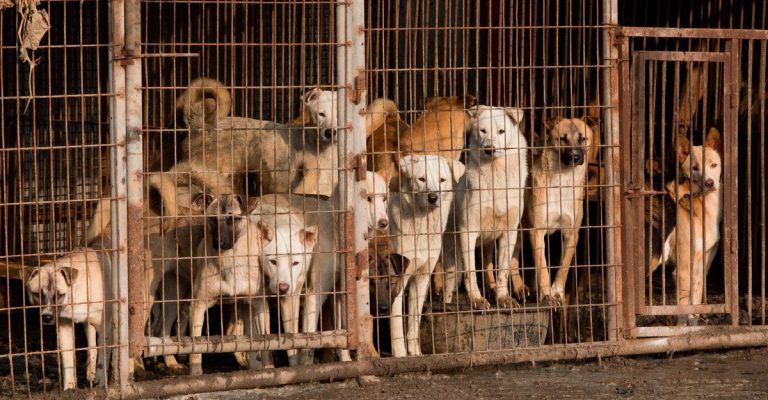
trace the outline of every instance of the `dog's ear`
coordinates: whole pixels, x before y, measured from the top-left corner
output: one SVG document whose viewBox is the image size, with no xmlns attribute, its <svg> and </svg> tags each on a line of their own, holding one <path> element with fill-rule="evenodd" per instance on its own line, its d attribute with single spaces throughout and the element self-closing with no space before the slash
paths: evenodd
<svg viewBox="0 0 768 400">
<path fill-rule="evenodd" d="M 473 121 L 477 119 L 477 115 L 479 114 L 481 110 L 481 106 L 478 105 L 467 109 L 466 111 L 470 118 Z"/>
<path fill-rule="evenodd" d="M 508 108 L 504 108 L 505 113 L 512 119 L 515 124 L 520 125 L 523 120 L 524 116 L 524 112 L 522 109 L 518 108 L 510 107 L 506 107 Z"/>
<path fill-rule="evenodd" d="M 274 229 L 275 228 L 270 225 L 267 224 L 260 220 L 256 224 L 258 228 L 262 238 L 263 239 L 267 241 L 272 241 L 274 238 L 275 233 Z"/>
<path fill-rule="evenodd" d="M 464 175 L 466 168 L 464 164 L 457 160 L 451 160 L 452 162 L 451 167 L 453 178 L 455 183 L 458 183 L 462 176 Z"/>
<path fill-rule="evenodd" d="M 322 92 L 322 90 L 318 88 L 314 88 L 304 93 L 301 97 L 301 99 L 302 103 L 308 106 L 312 104 L 316 103 L 319 96 Z"/>
<path fill-rule="evenodd" d="M 40 267 L 34 267 L 28 266 L 21 270 L 21 276 L 22 280 L 24 283 L 26 285 L 36 277 L 40 274 Z"/>
<path fill-rule="evenodd" d="M 385 182 L 388 187 L 394 174 L 395 168 L 395 163 L 390 163 L 389 166 L 382 170 L 382 171 L 378 172 Z"/>
<path fill-rule="evenodd" d="M 230 196 L 232 202 L 234 202 L 239 208 L 239 213 L 241 213 L 242 214 L 245 207 L 244 208 L 244 203 L 240 195 L 236 194 L 232 193 L 234 194 L 229 194 L 226 196 Z"/>
<path fill-rule="evenodd" d="M 547 132 L 551 131 L 558 123 L 564 119 L 563 117 L 559 116 L 557 117 L 547 118 L 544 122 L 545 127 L 547 131 Z"/>
<path fill-rule="evenodd" d="M 412 174 L 412 164 L 419 159 L 417 155 L 407 155 L 399 158 L 398 163 L 400 171 L 409 176 L 413 175 Z"/>
<path fill-rule="evenodd" d="M 397 275 L 403 275 L 407 269 L 410 262 L 408 258 L 402 255 L 395 253 L 390 253 L 388 256 L 388 260 L 392 268 Z"/>
<path fill-rule="evenodd" d="M 317 224 L 303 229 L 299 232 L 301 242 L 304 246 L 306 251 L 311 252 L 314 248 L 317 242 L 318 236 L 318 228 Z"/>
<path fill-rule="evenodd" d="M 61 267 L 58 269 L 58 273 L 60 273 L 68 286 L 72 286 L 72 282 L 77 278 L 79 272 L 78 270 L 71 267 Z"/>
<path fill-rule="evenodd" d="M 192 197 L 191 202 L 192 208 L 196 211 L 200 213 L 207 209 L 209 205 L 213 202 L 214 198 L 210 195 L 205 193 L 197 193 Z"/>
<path fill-rule="evenodd" d="M 720 132 L 716 128 L 712 127 L 709 130 L 705 139 L 704 146 L 710 148 L 714 150 L 722 157 L 723 153 L 723 144 Z"/>
<path fill-rule="evenodd" d="M 689 155 L 690 151 L 690 143 L 686 136 L 680 133 L 677 137 L 676 152 L 677 158 L 679 163 L 683 163 Z"/>
<path fill-rule="evenodd" d="M 477 100 L 475 96 L 469 95 L 465 95 L 463 98 L 463 108 L 469 108 L 473 107 L 477 105 Z"/>
</svg>

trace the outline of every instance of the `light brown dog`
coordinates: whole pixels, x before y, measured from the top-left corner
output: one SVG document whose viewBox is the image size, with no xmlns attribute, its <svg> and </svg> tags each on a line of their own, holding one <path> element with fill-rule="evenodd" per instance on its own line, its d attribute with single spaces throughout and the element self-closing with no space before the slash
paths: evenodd
<svg viewBox="0 0 768 400">
<path fill-rule="evenodd" d="M 562 305 L 565 300 L 565 287 L 569 268 L 574 257 L 583 215 L 588 152 L 594 135 L 592 130 L 583 119 L 558 119 L 549 124 L 543 150 L 534 160 L 530 170 L 530 183 L 526 193 L 523 226 L 529 229 L 528 234 L 533 247 L 539 298 L 543 304 Z M 545 253 L 545 236 L 560 230 L 563 240 L 563 246 L 559 270 L 553 284 L 551 281 Z M 513 278 L 519 273 L 519 254 L 513 261 L 511 266 Z"/>
<path fill-rule="evenodd" d="M 395 168 L 400 148 L 400 135 L 410 130 L 410 126 L 403 121 L 400 117 L 395 103 L 388 99 L 381 98 L 375 100 L 369 108 L 369 117 L 367 120 L 368 137 L 367 135 L 367 162 L 368 168 L 383 175 L 389 174 Z"/>
<path fill-rule="evenodd" d="M 415 121 L 410 130 L 403 132 L 399 138 L 401 152 L 405 154 L 415 153 L 424 155 L 428 154 L 442 156 L 450 159 L 459 160 L 464 146 L 465 136 L 471 125 L 471 118 L 466 110 L 476 105 L 476 100 L 474 96 L 466 96 L 460 97 L 454 96 L 452 97 L 432 97 L 427 99 L 425 103 L 425 112 Z"/>
</svg>

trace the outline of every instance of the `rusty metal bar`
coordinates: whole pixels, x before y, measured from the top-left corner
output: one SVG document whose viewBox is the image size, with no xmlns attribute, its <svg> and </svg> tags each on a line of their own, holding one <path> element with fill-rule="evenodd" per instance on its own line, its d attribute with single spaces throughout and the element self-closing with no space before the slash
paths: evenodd
<svg viewBox="0 0 768 400">
<path fill-rule="evenodd" d="M 128 299 L 130 295 L 127 290 L 128 262 L 127 212 L 126 203 L 127 196 L 126 177 L 126 165 L 123 161 L 126 157 L 126 114 L 125 65 L 120 61 L 113 58 L 115 50 L 124 47 L 125 21 L 125 11 L 123 2 L 110 2 L 111 12 L 111 25 L 112 45 L 109 50 L 111 59 L 110 78 L 110 92 L 115 93 L 110 104 L 111 120 L 111 140 L 114 145 L 111 149 L 111 167 L 112 196 L 117 199 L 112 209 L 112 231 L 113 245 L 116 249 L 113 254 L 113 270 L 111 284 L 114 299 L 112 315 L 112 321 L 106 321 L 105 329 L 112 330 L 113 345 L 117 346 L 111 361 L 118 388 L 123 389 L 127 387 L 131 375 L 128 325 Z"/>
<path fill-rule="evenodd" d="M 347 280 L 346 280 L 349 340 L 349 346 L 357 348 L 358 360 L 370 357 L 368 350 L 372 345 L 372 340 L 367 257 L 358 257 L 359 253 L 367 251 L 367 242 L 363 236 L 367 229 L 366 215 L 367 205 L 361 196 L 356 195 L 362 190 L 361 181 L 358 180 L 353 163 L 355 156 L 364 154 L 366 150 L 364 112 L 367 101 L 367 89 L 364 85 L 365 63 L 365 2 L 360 0 L 339 3 L 336 8 L 336 16 L 338 41 L 344 45 L 337 49 L 337 80 L 339 84 L 339 97 L 340 123 L 346 130 L 347 135 L 340 135 L 339 144 L 339 159 L 347 165 L 340 175 L 340 191 L 343 195 L 342 205 L 352 220 L 343 225 L 345 244 L 353 240 L 353 246 L 346 245 L 345 248 L 352 249 L 353 253 L 347 253 Z M 365 156 L 360 156 L 361 163 L 365 160 Z"/>
<path fill-rule="evenodd" d="M 730 39 L 734 38 L 743 39 L 754 39 L 763 40 L 768 39 L 768 30 L 734 29 L 700 28 L 669 28 L 647 27 L 621 27 L 622 34 L 629 37 L 677 38 L 721 39 Z"/>
<path fill-rule="evenodd" d="M 149 357 L 173 354 L 248 352 L 267 350 L 284 350 L 302 348 L 345 348 L 349 345 L 345 331 L 322 331 L 314 333 L 304 333 L 295 335 L 283 333 L 266 335 L 255 338 L 248 336 L 203 336 L 192 338 L 188 336 L 180 337 L 147 337 L 148 344 L 144 356 Z"/>
<path fill-rule="evenodd" d="M 632 53 L 634 57 L 640 57 L 647 60 L 662 61 L 682 61 L 705 62 L 727 62 L 730 58 L 730 54 L 726 52 L 698 52 L 676 51 L 636 51 Z"/>
<path fill-rule="evenodd" d="M 128 273 L 122 282 L 128 291 L 128 321 L 120 321 L 126 323 L 130 339 L 130 353 L 132 357 L 140 356 L 142 348 L 145 344 L 144 335 L 146 298 L 144 284 L 144 273 L 143 206 L 143 185 L 142 164 L 143 160 L 142 137 L 142 82 L 141 63 L 137 60 L 125 62 L 126 134 L 126 178 L 128 203 L 127 210 L 127 220 L 131 222 L 127 230 Z M 141 13 L 139 0 L 125 0 L 125 39 L 124 54 L 139 54 L 141 45 Z"/>
<path fill-rule="evenodd" d="M 724 84 L 724 135 L 723 186 L 722 247 L 724 255 L 725 299 L 727 310 L 731 317 L 731 325 L 738 326 L 739 314 L 738 285 L 738 222 L 738 213 L 737 209 L 739 196 L 738 187 L 738 145 L 739 141 L 738 118 L 740 67 L 740 40 L 731 40 L 726 43 L 726 50 L 730 52 L 730 58 L 725 67 Z"/>
<path fill-rule="evenodd" d="M 121 394 L 124 399 L 161 397 L 176 395 L 251 388 L 354 378 L 365 375 L 390 375 L 428 370 L 433 371 L 459 369 L 490 365 L 537 362 L 568 359 L 577 360 L 644 354 L 667 353 L 696 350 L 719 350 L 725 348 L 768 346 L 768 327 L 750 328 L 711 327 L 698 333 L 684 336 L 592 343 L 588 346 L 574 344 L 473 353 L 420 356 L 417 362 L 406 362 L 402 359 L 393 358 L 330 364 L 284 369 L 271 369 L 259 371 L 242 371 L 231 373 L 210 374 L 200 377 L 179 377 L 132 384 L 129 389 Z"/>
<path fill-rule="evenodd" d="M 606 223 L 609 227 L 605 233 L 608 238 L 605 251 L 607 263 L 611 266 L 607 269 L 607 287 L 608 303 L 614 305 L 622 304 L 622 239 L 621 229 L 617 228 L 621 223 L 621 210 L 620 165 L 619 96 L 619 43 L 614 40 L 615 30 L 603 29 L 602 42 L 603 62 L 608 63 L 611 67 L 601 70 L 601 96 L 611 107 L 603 110 L 604 132 L 604 141 L 609 144 L 606 150 L 605 164 L 606 174 L 605 200 L 606 218 Z M 608 335 L 608 340 L 615 340 L 620 337 L 619 331 L 623 324 L 622 313 L 617 306 L 612 306 L 607 315 Z M 618 11 L 617 0 L 603 0 L 603 25 L 618 26 Z"/>
<path fill-rule="evenodd" d="M 699 305 L 650 305 L 652 306 L 644 305 L 637 310 L 644 315 L 674 315 L 698 313 L 710 314 L 715 313 L 726 313 L 730 312 L 725 304 L 703 304 Z"/>
</svg>

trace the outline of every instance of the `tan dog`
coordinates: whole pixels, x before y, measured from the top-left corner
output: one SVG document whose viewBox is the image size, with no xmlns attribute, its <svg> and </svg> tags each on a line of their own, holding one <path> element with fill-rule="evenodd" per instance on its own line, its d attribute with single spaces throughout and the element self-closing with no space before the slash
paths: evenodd
<svg viewBox="0 0 768 400">
<path fill-rule="evenodd" d="M 652 271 L 662 263 L 672 261 L 676 266 L 675 273 L 677 281 L 677 305 L 701 304 L 703 300 L 704 280 L 717 253 L 717 248 L 720 238 L 720 224 L 722 217 L 722 191 L 720 191 L 722 170 L 722 143 L 719 131 L 711 127 L 703 145 L 693 147 L 685 136 L 678 136 L 676 149 L 684 180 L 680 183 L 673 181 L 666 185 L 669 194 L 677 205 L 675 227 L 666 239 L 660 262 L 652 264 Z M 693 315 L 679 318 L 680 322 L 696 323 Z"/>
<path fill-rule="evenodd" d="M 57 325 L 57 337 L 61 360 L 61 371 L 63 390 L 75 389 L 77 385 L 75 366 L 75 346 L 74 323 L 85 323 L 88 345 L 87 378 L 89 382 L 102 385 L 106 384 L 106 371 L 109 360 L 108 348 L 98 349 L 105 344 L 106 335 L 109 331 L 104 325 L 106 312 L 109 307 L 105 308 L 106 288 L 103 271 L 111 268 L 108 255 L 89 248 L 76 250 L 44 266 L 31 269 L 26 275 L 26 287 L 31 304 L 42 306 L 40 312 L 43 323 Z"/>
<path fill-rule="evenodd" d="M 464 146 L 466 132 L 470 129 L 471 119 L 466 110 L 476 104 L 475 96 L 454 97 L 436 97 L 428 98 L 425 103 L 425 112 L 415 121 L 410 130 L 403 132 L 399 138 L 401 153 L 429 154 L 441 156 L 458 161 Z"/>
<path fill-rule="evenodd" d="M 389 175 L 395 168 L 400 148 L 400 142 L 399 137 L 411 129 L 399 116 L 395 103 L 388 99 L 381 98 L 375 100 L 370 107 L 368 122 L 367 151 L 367 162 L 368 168 L 383 175 Z"/>
<path fill-rule="evenodd" d="M 587 172 L 587 154 L 592 142 L 593 131 L 582 119 L 559 119 L 553 123 L 545 137 L 545 147 L 534 160 L 530 170 L 530 186 L 526 193 L 523 226 L 530 229 L 528 233 L 533 249 L 539 298 L 543 304 L 562 305 L 565 300 L 565 287 L 569 268 L 574 257 L 583 215 L 583 205 Z M 563 246 L 559 270 L 554 282 L 551 281 L 545 253 L 545 236 L 560 230 L 563 240 Z M 515 258 L 512 265 L 513 274 L 518 273 L 519 259 Z"/>
</svg>

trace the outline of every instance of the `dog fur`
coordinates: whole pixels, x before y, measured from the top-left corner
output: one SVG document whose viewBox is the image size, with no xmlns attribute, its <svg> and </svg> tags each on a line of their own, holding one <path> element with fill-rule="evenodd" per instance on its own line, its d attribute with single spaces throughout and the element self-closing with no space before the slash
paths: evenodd
<svg viewBox="0 0 768 400">
<path fill-rule="evenodd" d="M 410 126 L 403 121 L 399 116 L 397 108 L 395 103 L 388 99 L 381 98 L 375 100 L 369 108 L 368 130 L 367 143 L 367 165 L 374 171 L 383 175 L 387 174 L 392 175 L 389 171 L 396 170 L 396 165 L 398 156 L 400 149 L 400 135 L 404 134 L 410 130 Z"/>
<path fill-rule="evenodd" d="M 447 219 L 453 197 L 453 186 L 463 176 L 465 168 L 459 161 L 433 155 L 408 155 L 400 159 L 401 187 L 399 192 L 390 194 L 390 200 L 388 208 L 389 219 L 390 247 L 394 253 L 400 254 L 410 260 L 407 270 L 398 278 L 402 280 L 400 292 L 392 300 L 390 324 L 393 354 L 396 357 L 421 354 L 419 339 L 419 326 L 422 308 L 426 298 L 430 278 L 441 251 L 443 234 L 447 223 Z M 403 317 L 408 315 L 407 348 L 404 336 Z M 403 304 L 406 289 L 408 289 L 408 311 L 405 315 Z"/>
<path fill-rule="evenodd" d="M 501 307 L 514 307 L 519 305 L 510 295 L 508 289 L 509 271 L 518 236 L 515 231 L 519 226 L 523 211 L 525 184 L 528 176 L 527 141 L 520 130 L 524 114 L 521 109 L 478 106 L 470 111 L 472 126 L 466 160 L 466 172 L 456 186 L 456 194 L 448 221 L 448 227 L 444 236 L 442 262 L 446 272 L 444 302 L 451 304 L 457 275 L 463 274 L 465 286 L 472 308 L 487 309 L 490 305 L 478 288 L 475 263 L 475 247 L 483 247 L 484 264 L 494 264 L 493 256 L 497 241 L 499 241 L 497 266 L 498 272 L 495 288 L 496 302 Z M 518 270 L 513 276 L 513 285 L 516 295 L 521 296 L 526 290 Z"/>
<path fill-rule="evenodd" d="M 459 160 L 464 146 L 466 132 L 471 128 L 471 118 L 465 109 L 472 107 L 476 104 L 475 96 L 454 97 L 432 97 L 427 99 L 425 103 L 425 112 L 415 121 L 410 130 L 403 132 L 399 138 L 401 153 L 406 154 L 429 154 L 441 156 L 455 160 Z"/>
<path fill-rule="evenodd" d="M 90 248 L 80 248 L 43 266 L 31 269 L 26 274 L 26 286 L 30 303 L 41 306 L 41 318 L 45 324 L 56 324 L 58 344 L 61 360 L 61 373 L 63 390 L 75 389 L 77 385 L 75 366 L 75 346 L 74 323 L 83 323 L 86 327 L 88 346 L 87 380 L 94 384 L 106 385 L 107 375 L 106 371 L 109 356 L 107 347 L 102 348 L 110 339 L 104 335 L 109 334 L 109 329 L 105 329 L 105 315 L 108 311 L 104 301 L 109 298 L 104 279 L 104 271 L 110 268 L 109 255 Z"/>
<path fill-rule="evenodd" d="M 545 145 L 542 152 L 534 158 L 530 173 L 530 184 L 526 192 L 523 226 L 529 229 L 528 233 L 533 249 L 539 299 L 543 304 L 562 305 L 565 301 L 565 286 L 570 266 L 574 257 L 583 215 L 583 210 L 587 172 L 587 154 L 592 142 L 593 131 L 583 119 L 559 119 L 551 123 L 545 138 Z M 551 280 L 546 258 L 545 237 L 560 230 L 564 243 L 560 264 L 554 283 Z M 519 271 L 519 258 L 513 260 L 512 271 Z"/>
<path fill-rule="evenodd" d="M 666 185 L 669 195 L 677 205 L 675 221 L 675 226 L 665 241 L 663 252 L 659 262 L 652 265 L 653 270 L 659 265 L 670 261 L 674 263 L 677 283 L 677 305 L 701 304 L 703 300 L 704 280 L 717 253 L 720 236 L 720 224 L 722 217 L 722 191 L 720 190 L 722 170 L 722 143 L 719 131 L 711 127 L 703 145 L 693 146 L 684 135 L 678 136 L 676 148 L 683 181 L 679 182 L 671 181 Z M 680 318 L 680 322 L 695 322 L 695 316 L 689 315 Z"/>
</svg>

